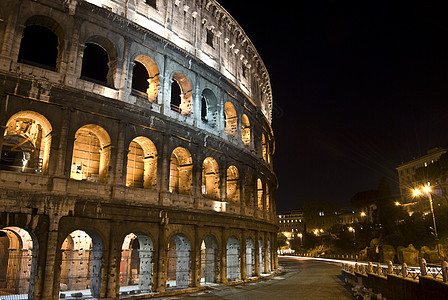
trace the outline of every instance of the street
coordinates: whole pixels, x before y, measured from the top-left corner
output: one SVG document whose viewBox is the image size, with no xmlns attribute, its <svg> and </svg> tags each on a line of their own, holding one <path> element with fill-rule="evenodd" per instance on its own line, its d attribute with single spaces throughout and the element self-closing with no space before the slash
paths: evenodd
<svg viewBox="0 0 448 300">
<path fill-rule="evenodd" d="M 292 257 L 279 257 L 279 264 L 285 267 L 286 271 L 283 275 L 275 277 L 269 280 L 235 286 L 226 286 L 216 285 L 204 291 L 193 294 L 159 298 L 162 299 L 230 299 L 228 300 L 241 299 L 271 300 L 278 299 L 354 299 L 344 283 L 340 278 L 341 267 L 337 264 L 320 261 L 309 260 Z"/>
</svg>

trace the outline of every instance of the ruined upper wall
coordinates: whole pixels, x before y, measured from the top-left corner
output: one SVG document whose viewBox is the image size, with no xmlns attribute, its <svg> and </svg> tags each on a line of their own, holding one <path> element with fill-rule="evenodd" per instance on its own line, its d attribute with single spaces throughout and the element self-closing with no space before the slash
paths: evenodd
<svg viewBox="0 0 448 300">
<path fill-rule="evenodd" d="M 215 0 L 154 0 L 150 1 L 140 0 L 83 0 L 97 6 L 104 8 L 137 24 L 151 31 L 157 35 L 171 42 L 188 53 L 196 57 L 209 66 L 217 70 L 242 90 L 247 96 L 263 113 L 270 123 L 273 103 L 269 76 L 266 68 L 257 51 L 247 35 L 231 15 Z M 76 9 L 76 4 L 82 0 L 62 0 L 73 14 Z"/>
</svg>

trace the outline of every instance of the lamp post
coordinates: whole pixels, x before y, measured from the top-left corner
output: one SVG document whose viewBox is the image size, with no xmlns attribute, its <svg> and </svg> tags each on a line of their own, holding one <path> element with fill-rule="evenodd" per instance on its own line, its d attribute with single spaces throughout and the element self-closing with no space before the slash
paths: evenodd
<svg viewBox="0 0 448 300">
<path fill-rule="evenodd" d="M 440 259 L 440 257 L 439 242 L 437 229 L 436 224 L 436 220 L 435 216 L 434 211 L 432 196 L 431 194 L 432 190 L 430 186 L 430 182 L 429 182 L 424 186 L 419 189 L 417 188 L 413 190 L 413 193 L 414 197 L 423 195 L 424 194 L 428 197 L 430 205 L 431 212 L 433 221 L 434 234 L 437 245 L 438 255 Z"/>
<path fill-rule="evenodd" d="M 351 232 L 353 232 L 353 243 L 356 248 L 356 232 L 355 228 L 351 227 L 350 227 L 347 229 Z"/>
</svg>

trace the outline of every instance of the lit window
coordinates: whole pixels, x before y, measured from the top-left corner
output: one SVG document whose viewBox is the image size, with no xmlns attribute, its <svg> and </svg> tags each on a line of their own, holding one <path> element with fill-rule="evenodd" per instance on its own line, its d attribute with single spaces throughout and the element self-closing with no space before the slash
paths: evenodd
<svg viewBox="0 0 448 300">
<path fill-rule="evenodd" d="M 324 215 L 325 217 L 325 214 L 322 210 L 320 213 L 319 211 L 319 216 L 323 217 Z"/>
</svg>

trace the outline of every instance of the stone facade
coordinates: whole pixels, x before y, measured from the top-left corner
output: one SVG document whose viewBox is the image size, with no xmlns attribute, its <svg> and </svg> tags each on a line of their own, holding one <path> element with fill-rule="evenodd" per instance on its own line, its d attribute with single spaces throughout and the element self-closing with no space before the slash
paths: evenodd
<svg viewBox="0 0 448 300">
<path fill-rule="evenodd" d="M 254 46 L 234 19 L 215 0 L 38 0 L 2 0 L 0 4 L 0 121 L 5 132 L 1 136 L 0 191 L 0 297 L 10 294 L 28 294 L 29 299 L 58 299 L 61 292 L 67 297 L 90 296 L 97 298 L 116 298 L 120 295 L 166 291 L 171 288 L 197 287 L 208 282 L 227 283 L 243 280 L 273 271 L 277 266 L 275 192 L 278 183 L 272 167 L 274 138 L 271 126 L 272 98 L 268 73 Z"/>
</svg>

